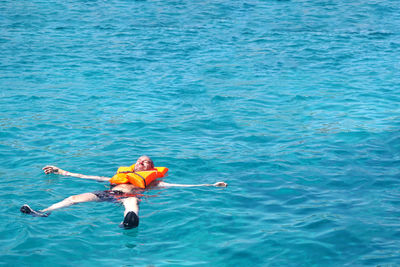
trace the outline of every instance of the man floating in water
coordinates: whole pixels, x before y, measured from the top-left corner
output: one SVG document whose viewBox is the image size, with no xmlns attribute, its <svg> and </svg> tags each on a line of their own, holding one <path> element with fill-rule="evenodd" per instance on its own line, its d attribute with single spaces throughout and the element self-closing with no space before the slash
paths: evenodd
<svg viewBox="0 0 400 267">
<path fill-rule="evenodd" d="M 156 179 L 163 176 L 168 169 L 155 167 L 152 159 L 147 156 L 141 156 L 132 167 L 121 167 L 118 172 L 113 178 L 73 173 L 63 170 L 55 166 L 45 166 L 43 169 L 46 174 L 54 173 L 66 176 L 71 176 L 86 179 L 90 179 L 100 181 L 108 181 L 112 184 L 110 190 L 102 191 L 98 191 L 71 196 L 42 210 L 36 211 L 25 204 L 20 209 L 21 212 L 35 216 L 45 217 L 49 216 L 52 211 L 79 203 L 89 202 L 108 201 L 119 202 L 123 204 L 125 209 L 124 214 L 124 219 L 120 226 L 127 229 L 137 227 L 139 223 L 139 219 L 138 215 L 139 209 L 139 205 L 138 194 L 148 187 L 154 188 L 171 187 L 185 187 L 206 186 L 225 187 L 228 185 L 224 182 L 218 182 L 214 184 L 200 184 L 196 185 L 182 184 L 172 184 L 157 180 Z"/>
</svg>

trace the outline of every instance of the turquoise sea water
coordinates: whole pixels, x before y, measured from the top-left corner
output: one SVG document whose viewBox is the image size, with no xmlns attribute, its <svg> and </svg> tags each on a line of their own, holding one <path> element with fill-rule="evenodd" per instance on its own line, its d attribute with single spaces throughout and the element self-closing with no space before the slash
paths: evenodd
<svg viewBox="0 0 400 267">
<path fill-rule="evenodd" d="M 0 4 L 0 202 L 0 265 L 17 266 L 356 266 L 397 266 L 400 262 L 400 130 L 400 53 L 400 10 L 398 1 L 226 1 L 129 1 L 125 0 L 97 1 L 18 1 L 2 0 Z M 70 195 L 106 189 L 108 184 L 68 177 L 42 174 L 41 168 L 48 163 L 73 172 L 112 176 L 118 166 L 132 164 L 142 153 L 153 157 L 157 165 L 171 168 L 166 183 L 208 183 L 226 180 L 229 188 L 175 188 L 147 191 L 141 202 L 139 229 L 123 230 L 118 227 L 123 217 L 123 207 L 113 203 L 87 203 L 56 211 L 49 218 L 37 218 L 21 214 L 18 209 L 24 202 L 39 210 Z"/>
</svg>

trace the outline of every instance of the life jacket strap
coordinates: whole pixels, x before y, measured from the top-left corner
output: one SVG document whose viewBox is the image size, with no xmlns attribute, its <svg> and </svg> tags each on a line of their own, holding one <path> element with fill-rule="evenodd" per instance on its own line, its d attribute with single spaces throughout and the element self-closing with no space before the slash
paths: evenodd
<svg viewBox="0 0 400 267">
<path fill-rule="evenodd" d="M 147 187 L 146 180 L 143 176 L 135 172 L 131 172 L 134 174 L 138 176 L 143 180 L 145 187 L 146 188 Z"/>
</svg>

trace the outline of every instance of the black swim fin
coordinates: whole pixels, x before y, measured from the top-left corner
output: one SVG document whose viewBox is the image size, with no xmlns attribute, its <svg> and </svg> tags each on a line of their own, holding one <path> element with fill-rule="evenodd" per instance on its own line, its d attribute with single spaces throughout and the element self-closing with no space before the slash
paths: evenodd
<svg viewBox="0 0 400 267">
<path fill-rule="evenodd" d="M 49 213 L 39 212 L 41 211 L 36 211 L 29 207 L 29 205 L 25 204 L 20 208 L 21 213 L 29 214 L 36 217 L 48 217 L 49 215 Z"/>
<path fill-rule="evenodd" d="M 124 218 L 124 219 L 120 226 L 126 229 L 129 229 L 137 227 L 139 224 L 139 218 L 137 214 L 132 211 L 129 211 Z"/>
</svg>

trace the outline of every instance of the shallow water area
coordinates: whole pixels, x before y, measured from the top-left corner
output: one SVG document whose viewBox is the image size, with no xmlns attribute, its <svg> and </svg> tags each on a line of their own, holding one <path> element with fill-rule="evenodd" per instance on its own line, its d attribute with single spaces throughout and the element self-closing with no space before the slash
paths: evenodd
<svg viewBox="0 0 400 267">
<path fill-rule="evenodd" d="M 3 189 L 0 193 L 0 264 L 10 266 L 132 265 L 137 266 L 341 266 L 396 266 L 400 260 L 399 204 L 400 122 L 399 87 L 400 9 L 397 1 L 335 1 L 202 1 L 14 1 L 4 0 L 0 6 L 0 182 Z M 123 218 L 123 206 L 113 203 L 84 203 L 56 211 L 46 218 L 30 217 L 18 211 L 25 202 L 35 209 L 42 209 L 71 195 L 109 189 L 107 183 L 43 173 L 41 167 L 50 164 L 77 173 L 112 176 L 118 167 L 133 164 L 139 155 L 150 155 L 157 165 L 170 168 L 166 183 L 201 184 L 225 181 L 230 185 L 226 188 L 205 187 L 147 190 L 140 201 L 140 227 L 127 231 L 117 227 Z"/>
</svg>

